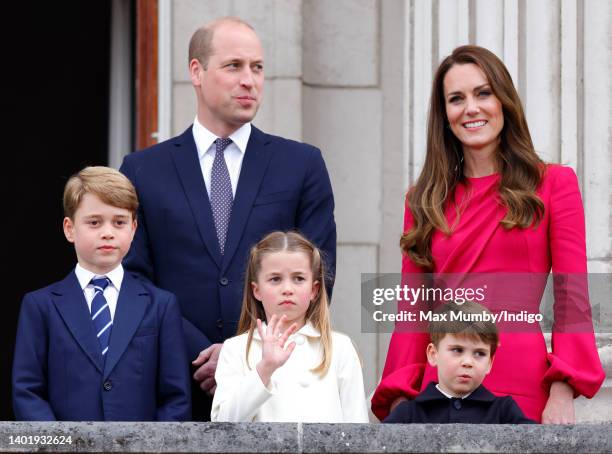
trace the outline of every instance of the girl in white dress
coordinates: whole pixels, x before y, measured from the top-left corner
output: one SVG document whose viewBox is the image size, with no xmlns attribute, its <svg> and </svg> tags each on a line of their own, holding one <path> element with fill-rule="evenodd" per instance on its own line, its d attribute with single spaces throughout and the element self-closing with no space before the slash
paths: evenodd
<svg viewBox="0 0 612 454">
<path fill-rule="evenodd" d="M 327 295 L 324 283 L 325 270 L 320 251 L 300 234 L 293 232 L 272 232 L 251 249 L 246 276 L 243 303 L 237 336 L 226 340 L 221 351 L 215 377 L 217 383 L 211 414 L 211 421 L 320 422 L 368 422 L 368 416 L 360 360 L 349 337 L 331 330 Z"/>
</svg>

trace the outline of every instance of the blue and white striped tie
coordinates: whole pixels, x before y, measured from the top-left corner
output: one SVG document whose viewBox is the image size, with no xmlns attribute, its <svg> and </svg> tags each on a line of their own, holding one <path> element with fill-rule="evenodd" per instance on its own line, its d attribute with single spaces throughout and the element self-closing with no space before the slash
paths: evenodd
<svg viewBox="0 0 612 454">
<path fill-rule="evenodd" d="M 107 353 L 108 349 L 112 325 L 111 313 L 108 304 L 104 295 L 104 290 L 111 281 L 106 277 L 101 277 L 103 278 L 92 279 L 91 283 L 94 287 L 95 291 L 91 306 L 91 315 L 96 334 L 101 347 L 101 351 L 103 356 Z"/>
</svg>

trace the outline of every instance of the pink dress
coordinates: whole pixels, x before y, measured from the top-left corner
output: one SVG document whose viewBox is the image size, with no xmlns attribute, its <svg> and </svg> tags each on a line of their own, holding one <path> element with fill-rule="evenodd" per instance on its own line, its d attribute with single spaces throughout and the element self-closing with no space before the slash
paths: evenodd
<svg viewBox="0 0 612 454">
<path fill-rule="evenodd" d="M 586 273 L 585 225 L 583 208 L 576 175 L 571 168 L 554 165 L 548 165 L 538 194 L 545 205 L 545 213 L 537 228 L 505 230 L 500 224 L 507 210 L 499 203 L 497 188 L 500 178 L 499 174 L 478 178 L 468 178 L 471 193 L 452 235 L 448 237 L 436 230 L 432 238 L 433 273 L 547 273 L 551 270 L 557 273 Z M 482 383 L 495 395 L 511 395 L 529 418 L 539 421 L 548 398 L 550 384 L 554 381 L 566 381 L 574 390 L 576 395 L 591 397 L 597 392 L 605 377 L 597 351 L 592 328 L 578 332 L 552 333 L 553 352 L 548 354 L 543 335 L 538 327 L 534 332 L 500 332 L 500 345 L 496 353 L 492 370 Z M 425 388 L 430 381 L 437 381 L 437 371 L 427 363 L 425 351 L 430 338 L 427 333 L 396 332 L 392 336 L 381 381 L 372 399 L 372 410 L 380 420 L 388 414 L 391 403 L 400 396 L 412 398 Z M 412 273 L 423 272 L 404 255 L 402 266 L 403 280 Z M 460 184 L 455 191 L 455 200 L 462 200 L 467 190 L 466 185 Z M 406 209 L 404 230 L 408 230 L 413 222 L 410 210 Z M 450 226 L 456 218 L 455 208 L 445 211 Z M 528 310 L 538 313 L 539 301 Z M 590 310 L 587 303 L 588 322 L 590 327 Z"/>
</svg>

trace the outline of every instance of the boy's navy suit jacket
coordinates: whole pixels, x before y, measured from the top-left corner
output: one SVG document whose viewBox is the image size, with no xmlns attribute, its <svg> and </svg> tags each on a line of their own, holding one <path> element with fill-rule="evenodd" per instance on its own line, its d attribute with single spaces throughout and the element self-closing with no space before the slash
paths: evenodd
<svg viewBox="0 0 612 454">
<path fill-rule="evenodd" d="M 125 272 L 118 298 L 107 355 L 103 359 L 85 297 L 73 270 L 64 280 L 26 295 L 23 300 L 19 319 L 13 367 L 13 405 L 16 420 L 49 420 L 114 421 L 188 420 L 191 416 L 189 375 L 182 332 L 180 312 L 174 296 L 170 293 L 156 288 Z"/>
<path fill-rule="evenodd" d="M 511 396 L 496 397 L 482 385 L 477 388 L 467 397 L 463 399 L 450 399 L 441 393 L 436 387 L 436 383 L 430 382 L 426 388 L 412 400 L 407 400 L 400 403 L 382 423 L 464 423 L 487 424 L 535 424 L 533 420 L 526 418 L 521 410 Z"/>
</svg>

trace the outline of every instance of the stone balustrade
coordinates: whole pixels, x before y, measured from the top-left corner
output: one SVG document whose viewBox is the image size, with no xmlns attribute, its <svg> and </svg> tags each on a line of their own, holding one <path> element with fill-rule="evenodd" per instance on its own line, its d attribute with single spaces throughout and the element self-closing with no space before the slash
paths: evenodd
<svg viewBox="0 0 612 454">
<path fill-rule="evenodd" d="M 236 423 L 119 423 L 55 422 L 41 423 L 19 422 L 0 422 L 0 452 L 72 452 L 95 453 L 287 453 L 415 453 L 467 452 L 576 453 L 612 453 L 612 423 L 561 426 L 523 425 L 412 424 L 408 425 L 357 424 Z"/>
</svg>

